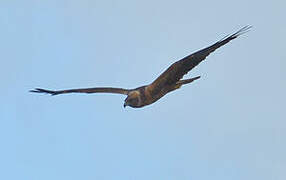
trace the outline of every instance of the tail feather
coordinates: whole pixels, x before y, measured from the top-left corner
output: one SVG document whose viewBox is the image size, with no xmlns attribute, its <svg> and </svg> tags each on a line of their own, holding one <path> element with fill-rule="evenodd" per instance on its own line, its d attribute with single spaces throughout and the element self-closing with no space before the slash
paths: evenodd
<svg viewBox="0 0 286 180">
<path fill-rule="evenodd" d="M 177 84 L 181 85 L 190 83 L 200 78 L 200 76 L 199 76 L 192 78 L 178 81 Z"/>
</svg>

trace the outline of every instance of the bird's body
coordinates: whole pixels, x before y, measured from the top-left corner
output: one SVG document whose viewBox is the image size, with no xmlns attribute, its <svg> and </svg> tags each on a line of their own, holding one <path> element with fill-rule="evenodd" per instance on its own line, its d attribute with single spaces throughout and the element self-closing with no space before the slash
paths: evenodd
<svg viewBox="0 0 286 180">
<path fill-rule="evenodd" d="M 128 96 L 125 101 L 124 106 L 130 106 L 134 108 L 138 108 L 151 104 L 155 102 L 168 93 L 175 90 L 179 88 L 184 84 L 189 83 L 195 80 L 200 78 L 200 76 L 186 80 L 182 80 L 176 83 L 169 86 L 164 86 L 166 87 L 162 88 L 157 92 L 153 90 L 151 85 L 142 86 L 132 90 L 128 93 Z M 137 103 L 133 103 L 133 101 L 135 102 Z"/>
<path fill-rule="evenodd" d="M 174 63 L 155 80 L 151 84 L 143 86 L 133 89 L 128 89 L 108 87 L 87 88 L 81 89 L 74 89 L 55 91 L 37 88 L 30 92 L 43 93 L 47 93 L 53 95 L 63 94 L 68 93 L 115 93 L 127 95 L 127 98 L 125 99 L 124 106 L 129 106 L 135 108 L 139 108 L 151 104 L 155 102 L 168 93 L 177 89 L 181 87 L 182 85 L 190 83 L 200 78 L 200 76 L 184 80 L 181 80 L 183 76 L 205 59 L 209 54 L 230 41 L 234 39 L 240 35 L 248 31 L 252 26 L 246 26 L 232 35 L 228 36 L 208 47 L 198 51 Z"/>
</svg>

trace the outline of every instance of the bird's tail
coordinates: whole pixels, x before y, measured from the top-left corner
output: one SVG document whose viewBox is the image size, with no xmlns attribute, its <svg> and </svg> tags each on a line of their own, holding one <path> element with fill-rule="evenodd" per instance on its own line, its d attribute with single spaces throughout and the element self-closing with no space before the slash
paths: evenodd
<svg viewBox="0 0 286 180">
<path fill-rule="evenodd" d="M 199 76 L 192 78 L 178 81 L 177 83 L 178 85 L 182 85 L 190 83 L 194 81 L 195 80 L 199 79 L 201 77 Z"/>
</svg>

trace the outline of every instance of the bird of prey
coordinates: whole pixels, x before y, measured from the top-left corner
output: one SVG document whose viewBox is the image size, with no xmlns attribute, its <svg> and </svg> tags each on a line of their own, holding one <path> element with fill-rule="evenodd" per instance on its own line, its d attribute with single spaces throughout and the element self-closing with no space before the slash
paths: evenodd
<svg viewBox="0 0 286 180">
<path fill-rule="evenodd" d="M 53 95 L 63 94 L 68 93 L 115 93 L 119 94 L 128 95 L 124 102 L 124 107 L 129 106 L 135 108 L 139 108 L 144 106 L 149 105 L 155 102 L 168 93 L 175 90 L 179 88 L 183 85 L 190 83 L 200 78 L 200 76 L 182 80 L 182 77 L 186 74 L 206 58 L 209 54 L 213 52 L 220 47 L 226 44 L 249 30 L 252 26 L 245 26 L 233 34 L 226 36 L 212 45 L 207 47 L 187 56 L 180 60 L 174 63 L 157 78 L 151 84 L 132 89 L 128 89 L 108 87 L 99 87 L 91 88 L 75 89 L 59 90 L 55 91 L 38 88 L 30 91 L 36 93 L 45 93 Z"/>
</svg>

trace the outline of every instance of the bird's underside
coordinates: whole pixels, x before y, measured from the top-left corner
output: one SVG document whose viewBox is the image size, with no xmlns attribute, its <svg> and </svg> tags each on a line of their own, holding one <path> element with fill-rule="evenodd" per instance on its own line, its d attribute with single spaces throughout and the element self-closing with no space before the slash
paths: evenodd
<svg viewBox="0 0 286 180">
<path fill-rule="evenodd" d="M 208 47 L 198 51 L 174 63 L 166 70 L 156 79 L 151 84 L 133 89 L 128 89 L 108 87 L 85 88 L 81 89 L 76 89 L 60 90 L 56 91 L 43 89 L 39 88 L 32 90 L 29 92 L 41 93 L 45 93 L 53 95 L 63 94 L 70 93 L 114 93 L 127 95 L 127 98 L 125 99 L 124 106 L 130 106 L 136 108 L 142 107 L 153 103 L 162 97 L 166 94 L 181 87 L 182 85 L 190 83 L 200 78 L 200 76 L 195 77 L 189 79 L 181 80 L 184 75 L 186 74 L 201 62 L 211 53 L 220 47 L 226 44 L 240 35 L 248 31 L 252 26 L 246 26 L 233 34 L 225 37 L 219 41 Z"/>
</svg>

